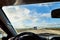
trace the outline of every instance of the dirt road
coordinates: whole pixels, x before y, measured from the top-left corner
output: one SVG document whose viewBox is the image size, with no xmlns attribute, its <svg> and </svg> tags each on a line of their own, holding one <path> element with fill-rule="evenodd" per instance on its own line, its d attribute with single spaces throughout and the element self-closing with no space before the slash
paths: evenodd
<svg viewBox="0 0 60 40">
<path fill-rule="evenodd" d="M 37 34 L 42 33 L 51 33 L 56 34 L 60 34 L 60 31 L 56 30 L 49 30 L 45 29 L 42 29 L 38 30 L 32 30 L 20 31 L 23 32 L 32 32 Z"/>
</svg>

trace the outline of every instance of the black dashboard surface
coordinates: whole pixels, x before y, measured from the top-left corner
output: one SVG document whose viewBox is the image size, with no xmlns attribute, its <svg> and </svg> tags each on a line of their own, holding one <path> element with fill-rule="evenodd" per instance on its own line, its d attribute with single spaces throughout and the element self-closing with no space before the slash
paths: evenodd
<svg viewBox="0 0 60 40">
<path fill-rule="evenodd" d="M 38 34 L 40 37 L 45 38 L 48 40 L 52 40 L 54 37 L 54 40 L 56 40 L 55 37 L 59 38 L 60 40 L 60 35 L 49 33 L 42 33 Z"/>
</svg>

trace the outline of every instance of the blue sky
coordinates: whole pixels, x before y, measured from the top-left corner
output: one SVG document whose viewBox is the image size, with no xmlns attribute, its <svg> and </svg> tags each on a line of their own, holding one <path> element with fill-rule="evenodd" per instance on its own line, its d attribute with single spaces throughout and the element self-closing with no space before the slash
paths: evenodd
<svg viewBox="0 0 60 40">
<path fill-rule="evenodd" d="M 41 3 L 33 4 L 21 5 L 15 6 L 11 6 L 5 7 L 7 6 L 3 7 L 3 9 L 5 12 L 7 16 L 11 22 L 14 27 L 16 28 L 20 28 L 33 27 L 35 26 L 43 28 L 44 27 L 60 27 L 60 25 L 57 24 L 60 24 L 60 17 L 59 19 L 55 18 L 51 18 L 51 11 L 54 9 L 60 8 L 60 2 L 52 2 L 48 3 Z"/>
</svg>

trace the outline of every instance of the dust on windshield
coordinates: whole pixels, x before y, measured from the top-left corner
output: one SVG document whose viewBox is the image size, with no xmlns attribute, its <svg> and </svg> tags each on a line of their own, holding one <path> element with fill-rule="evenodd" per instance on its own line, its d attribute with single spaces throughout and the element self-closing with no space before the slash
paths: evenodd
<svg viewBox="0 0 60 40">
<path fill-rule="evenodd" d="M 2 8 L 4 11 L 6 15 L 15 29 L 16 29 L 17 33 L 26 32 L 31 32 L 39 34 L 40 33 L 47 33 L 60 34 L 60 30 L 59 32 L 60 28 L 60 19 L 55 18 L 51 18 L 51 12 L 53 9 L 57 9 L 60 8 L 60 2 L 50 2 L 48 3 L 44 3 L 30 4 L 24 5 L 10 6 L 5 6 Z"/>
</svg>

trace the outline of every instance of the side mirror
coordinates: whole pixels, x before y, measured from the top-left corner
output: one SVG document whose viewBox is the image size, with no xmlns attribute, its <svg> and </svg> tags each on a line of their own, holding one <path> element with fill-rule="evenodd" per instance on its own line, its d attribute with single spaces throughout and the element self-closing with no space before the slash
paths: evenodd
<svg viewBox="0 0 60 40">
<path fill-rule="evenodd" d="M 60 9 L 54 9 L 53 11 L 52 9 L 51 16 L 53 18 L 60 18 Z"/>
</svg>

